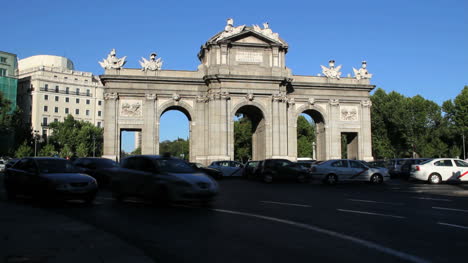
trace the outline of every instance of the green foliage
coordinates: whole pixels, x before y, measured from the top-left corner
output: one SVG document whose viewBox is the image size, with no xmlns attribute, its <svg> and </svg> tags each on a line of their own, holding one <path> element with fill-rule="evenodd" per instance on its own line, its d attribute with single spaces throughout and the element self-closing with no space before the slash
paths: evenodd
<svg viewBox="0 0 468 263">
<path fill-rule="evenodd" d="M 181 138 L 177 138 L 179 139 L 172 141 L 166 140 L 162 142 L 160 142 L 160 154 L 170 153 L 173 156 L 179 158 L 185 159 L 189 159 L 189 141 Z"/>
<path fill-rule="evenodd" d="M 137 147 L 134 151 L 131 152 L 131 155 L 141 155 L 141 147 Z"/>
<path fill-rule="evenodd" d="M 88 122 L 75 120 L 72 115 L 68 115 L 63 122 L 54 122 L 49 125 L 52 130 L 52 134 L 49 138 L 49 142 L 54 145 L 56 149 L 58 149 L 61 157 L 73 157 L 75 154 L 80 157 L 93 156 L 102 156 L 103 134 L 103 129 L 95 126 Z"/>
<path fill-rule="evenodd" d="M 238 160 L 242 162 L 245 162 L 252 159 L 252 133 L 253 135 L 252 126 L 252 122 L 247 116 L 243 115 L 239 115 L 237 120 L 234 123 L 234 154 L 235 160 Z"/>
<path fill-rule="evenodd" d="M 315 142 L 315 124 L 309 122 L 304 116 L 300 115 L 297 121 L 297 149 L 298 157 L 308 157 L 313 158 L 313 142 Z"/>
<path fill-rule="evenodd" d="M 391 92 L 387 94 L 384 90 L 378 89 L 371 97 L 373 105 L 371 109 L 372 133 L 373 154 L 375 159 L 385 159 L 399 157 L 412 157 L 413 155 L 423 157 L 451 157 L 460 156 L 460 152 L 454 155 L 457 148 L 457 140 L 455 140 L 454 131 L 462 132 L 468 126 L 468 87 L 465 87 L 461 94 L 455 99 L 455 103 L 448 101 L 444 102 L 442 107 L 431 101 L 425 99 L 419 95 L 412 97 L 406 97 L 396 92 Z M 455 126 L 461 127 L 455 130 Z M 442 109 L 445 113 L 443 116 Z"/>
<path fill-rule="evenodd" d="M 19 158 L 32 156 L 33 154 L 33 150 L 31 146 L 29 145 L 28 145 L 27 141 L 24 141 L 18 148 L 15 153 L 15 157 Z"/>
<path fill-rule="evenodd" d="M 40 156 L 46 156 L 50 157 L 56 155 L 57 153 L 54 146 L 51 144 L 46 144 L 46 145 L 42 147 L 38 154 Z"/>
</svg>

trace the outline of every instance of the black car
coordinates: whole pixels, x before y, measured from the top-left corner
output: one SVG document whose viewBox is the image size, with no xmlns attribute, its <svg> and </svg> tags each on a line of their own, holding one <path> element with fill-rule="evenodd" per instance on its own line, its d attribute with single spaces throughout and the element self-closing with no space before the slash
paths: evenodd
<svg viewBox="0 0 468 263">
<path fill-rule="evenodd" d="M 243 177 L 249 179 L 251 179 L 255 177 L 255 174 L 257 169 L 260 162 L 261 161 L 249 161 L 245 164 L 243 172 Z"/>
<path fill-rule="evenodd" d="M 118 165 L 115 161 L 105 158 L 83 157 L 85 158 L 79 158 L 74 161 L 74 165 L 79 168 L 81 172 L 89 175 L 96 179 L 100 187 L 104 187 L 108 185 L 110 180 L 109 175 L 108 169 L 118 167 Z"/>
<path fill-rule="evenodd" d="M 97 183 L 95 179 L 85 174 L 81 174 L 71 162 L 63 158 L 28 157 L 18 161 L 11 167 L 5 171 L 4 186 L 9 199 L 15 198 L 19 194 L 31 196 L 38 199 L 81 199 L 90 204 L 95 198 L 97 191 Z"/>
<path fill-rule="evenodd" d="M 216 169 L 207 167 L 199 163 L 194 163 L 192 162 L 188 164 L 195 169 L 205 173 L 213 178 L 217 179 L 221 179 L 223 176 L 222 172 Z"/>
<path fill-rule="evenodd" d="M 429 160 L 429 158 L 413 158 L 409 159 L 405 159 L 407 160 L 401 165 L 400 172 L 400 176 L 404 179 L 409 179 L 410 174 L 412 165 L 419 164 L 425 161 Z"/>
<path fill-rule="evenodd" d="M 310 177 L 309 173 L 302 166 L 292 162 L 286 159 L 267 159 L 260 162 L 256 170 L 255 177 L 261 180 L 266 183 L 271 183 L 275 181 L 286 180 L 293 180 L 301 183 L 305 183 L 309 181 Z"/>
</svg>

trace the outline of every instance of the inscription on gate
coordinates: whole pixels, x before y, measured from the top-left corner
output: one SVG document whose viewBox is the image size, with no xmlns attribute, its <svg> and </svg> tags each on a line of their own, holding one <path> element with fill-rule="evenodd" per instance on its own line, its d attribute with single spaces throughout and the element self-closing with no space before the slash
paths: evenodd
<svg viewBox="0 0 468 263">
<path fill-rule="evenodd" d="M 261 53 L 256 52 L 238 51 L 236 55 L 236 61 L 238 62 L 257 63 L 262 63 L 263 61 L 263 54 Z"/>
</svg>

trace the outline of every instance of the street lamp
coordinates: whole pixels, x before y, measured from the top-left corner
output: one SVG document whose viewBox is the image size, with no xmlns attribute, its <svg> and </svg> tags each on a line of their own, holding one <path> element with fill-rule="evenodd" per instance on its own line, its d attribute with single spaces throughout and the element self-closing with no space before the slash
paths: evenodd
<svg viewBox="0 0 468 263">
<path fill-rule="evenodd" d="M 34 138 L 34 155 L 36 158 L 37 154 L 37 142 L 39 134 L 39 131 L 38 130 L 34 130 L 34 136 L 33 134 Z"/>
</svg>

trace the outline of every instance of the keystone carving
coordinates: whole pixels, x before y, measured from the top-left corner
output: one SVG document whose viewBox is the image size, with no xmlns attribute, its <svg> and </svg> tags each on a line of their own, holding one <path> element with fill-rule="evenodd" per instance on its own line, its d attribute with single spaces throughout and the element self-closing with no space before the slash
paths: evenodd
<svg viewBox="0 0 468 263">
<path fill-rule="evenodd" d="M 178 102 L 181 98 L 179 94 L 175 93 L 172 95 L 172 99 L 176 102 Z"/>
<path fill-rule="evenodd" d="M 330 99 L 329 102 L 330 105 L 333 106 L 339 106 L 339 99 Z"/>
<path fill-rule="evenodd" d="M 246 96 L 247 100 L 252 101 L 254 98 L 254 94 L 252 93 L 248 93 Z"/>
<path fill-rule="evenodd" d="M 315 99 L 314 98 L 310 98 L 309 97 L 308 102 L 310 105 L 314 105 L 315 103 Z"/>
</svg>

